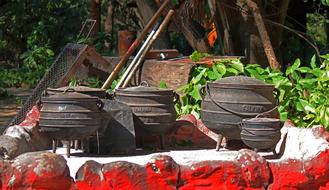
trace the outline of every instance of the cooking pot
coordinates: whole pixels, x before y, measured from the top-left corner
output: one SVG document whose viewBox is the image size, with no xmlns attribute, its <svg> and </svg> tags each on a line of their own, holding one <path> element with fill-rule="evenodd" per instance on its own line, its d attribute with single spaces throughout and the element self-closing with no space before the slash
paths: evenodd
<svg viewBox="0 0 329 190">
<path fill-rule="evenodd" d="M 91 96 L 77 92 L 73 89 L 68 88 L 64 92 L 56 94 L 41 98 L 42 109 L 41 110 L 39 125 L 40 127 L 40 131 L 48 134 L 51 139 L 58 140 L 72 140 L 81 139 L 85 137 L 93 134 L 100 126 L 102 117 L 100 113 L 102 106 L 102 102 L 96 97 Z"/>
</svg>

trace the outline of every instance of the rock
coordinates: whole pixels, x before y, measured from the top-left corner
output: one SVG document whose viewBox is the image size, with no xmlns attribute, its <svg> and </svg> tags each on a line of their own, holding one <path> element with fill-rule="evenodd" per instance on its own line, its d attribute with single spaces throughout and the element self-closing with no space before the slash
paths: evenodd
<svg viewBox="0 0 329 190">
<path fill-rule="evenodd" d="M 72 185 L 72 178 L 70 177 L 69 170 L 66 164 L 66 161 L 63 157 L 56 154 L 45 152 L 32 152 L 30 153 L 26 153 L 19 156 L 15 159 L 11 161 L 11 168 L 6 171 L 1 170 L 1 175 L 2 189 L 36 189 L 59 190 L 63 190 L 70 189 Z"/>
<path fill-rule="evenodd" d="M 31 151 L 31 148 L 25 139 L 18 139 L 20 138 L 5 135 L 1 135 L 0 138 L 0 156 L 5 159 L 12 159 L 21 154 L 26 152 Z"/>
<path fill-rule="evenodd" d="M 169 156 L 159 154 L 161 155 L 156 155 L 152 157 L 150 162 L 146 165 L 147 178 L 146 179 L 147 189 L 152 190 L 152 189 L 171 190 L 177 189 L 178 185 L 180 169 L 180 166 Z"/>
<path fill-rule="evenodd" d="M 40 112 L 38 106 L 33 106 L 32 108 L 27 114 L 23 122 L 22 121 L 19 125 L 23 127 L 33 126 L 37 126 L 37 125 L 39 121 L 40 116 Z"/>
<path fill-rule="evenodd" d="M 44 150 L 50 146 L 50 139 L 46 135 L 39 132 L 37 122 L 38 124 L 40 114 L 38 109 L 35 105 L 27 115 L 26 118 L 21 124 L 8 127 L 5 131 L 0 137 L 0 155 L 6 159 L 12 159 L 21 154 L 26 152 L 33 151 L 37 151 Z"/>
<path fill-rule="evenodd" d="M 278 161 L 272 162 L 268 162 L 273 176 L 273 183 L 269 187 L 270 190 L 287 189 L 322 189 L 328 186 L 329 178 L 329 146 L 328 137 L 329 133 L 321 126 L 315 126 L 315 127 L 306 129 L 294 127 L 291 123 L 287 122 L 281 131 L 285 137 L 283 149 L 281 146 L 281 152 L 282 156 Z"/>
<path fill-rule="evenodd" d="M 179 189 L 185 190 L 192 189 L 202 189 L 200 188 L 209 189 L 260 189 L 258 190 L 264 189 L 267 185 L 269 181 L 270 177 L 270 171 L 267 165 L 266 160 L 253 151 L 244 149 L 239 151 L 237 156 L 234 160 L 220 161 L 204 161 L 191 164 L 192 165 L 182 166 L 181 173 L 180 183 Z"/>
<path fill-rule="evenodd" d="M 162 155 L 158 155 L 153 157 L 149 163 L 145 166 L 140 165 L 124 161 L 113 162 L 106 164 L 102 165 L 96 162 L 92 161 L 87 161 L 78 171 L 76 177 L 76 186 L 78 190 L 99 189 L 105 190 L 110 189 L 125 189 L 148 190 L 159 189 L 163 190 L 170 189 L 176 189 L 178 180 L 179 171 L 179 167 L 177 163 L 175 163 L 171 157 Z"/>
<path fill-rule="evenodd" d="M 77 189 L 86 190 L 91 189 L 89 190 L 95 189 L 95 190 L 99 189 L 103 189 L 102 183 L 104 183 L 104 177 L 102 171 L 102 165 L 97 162 L 93 161 L 88 161 L 83 165 L 81 166 L 76 175 L 76 185 Z"/>
<path fill-rule="evenodd" d="M 144 190 L 149 189 L 148 184 L 146 180 L 146 171 L 144 167 L 140 165 L 124 161 L 119 161 L 110 163 L 104 165 L 102 170 L 105 180 L 104 184 L 108 184 L 106 188 L 111 189 L 129 189 Z"/>
</svg>

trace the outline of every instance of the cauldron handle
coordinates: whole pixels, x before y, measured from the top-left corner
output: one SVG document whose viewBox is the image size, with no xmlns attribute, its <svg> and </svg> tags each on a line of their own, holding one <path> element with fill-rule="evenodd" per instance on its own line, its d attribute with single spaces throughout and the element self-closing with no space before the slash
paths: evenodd
<svg viewBox="0 0 329 190">
<path fill-rule="evenodd" d="M 138 85 L 141 86 L 149 87 L 149 85 L 147 81 L 143 81 Z"/>
<path fill-rule="evenodd" d="M 254 117 L 260 114 L 261 114 L 269 112 L 267 111 L 268 112 L 259 113 L 259 114 L 253 113 L 243 113 L 235 111 L 225 107 L 219 103 L 214 100 L 211 95 L 209 90 L 209 86 L 210 85 L 206 84 L 205 88 L 206 92 L 206 95 L 207 93 L 209 97 L 212 102 L 216 105 L 222 109 L 235 115 L 237 115 L 243 117 Z M 276 107 L 270 110 L 271 111 L 273 111 Z"/>
<path fill-rule="evenodd" d="M 63 93 L 72 92 L 76 92 L 75 89 L 71 88 L 68 88 L 64 90 Z"/>
</svg>

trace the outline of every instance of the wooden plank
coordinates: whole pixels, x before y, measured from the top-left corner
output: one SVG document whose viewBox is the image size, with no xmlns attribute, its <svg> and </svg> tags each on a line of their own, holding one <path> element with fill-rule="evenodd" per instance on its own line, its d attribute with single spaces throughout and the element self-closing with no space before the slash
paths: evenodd
<svg viewBox="0 0 329 190">
<path fill-rule="evenodd" d="M 93 66 L 94 67 L 99 69 L 100 70 L 106 71 L 108 72 L 112 72 L 115 66 L 115 64 L 112 64 L 109 62 L 103 57 L 98 53 L 96 51 L 94 48 L 89 48 L 87 52 L 87 57 L 86 57 L 88 60 Z"/>
<path fill-rule="evenodd" d="M 174 90 L 176 90 L 183 85 L 188 83 L 190 73 L 194 65 L 192 61 L 188 63 L 181 62 L 175 61 L 162 61 L 151 59 L 153 60 L 146 60 L 143 65 L 142 67 L 141 76 L 141 81 L 146 81 L 151 86 L 159 87 L 160 81 L 161 81 L 165 82 L 168 88 L 170 88 Z"/>
<path fill-rule="evenodd" d="M 66 86 L 71 78 L 75 74 L 86 58 L 86 53 L 88 50 L 88 46 L 86 46 L 86 47 L 75 61 L 70 70 L 62 77 L 57 86 Z"/>
</svg>

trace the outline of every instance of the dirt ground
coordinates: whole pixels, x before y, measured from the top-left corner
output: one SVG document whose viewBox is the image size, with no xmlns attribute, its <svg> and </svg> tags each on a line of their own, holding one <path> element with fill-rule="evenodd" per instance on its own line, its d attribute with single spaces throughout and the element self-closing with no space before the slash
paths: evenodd
<svg viewBox="0 0 329 190">
<path fill-rule="evenodd" d="M 31 89 L 13 88 L 8 88 L 7 90 L 10 96 L 8 97 L 0 97 L 0 132 L 2 133 L 16 114 L 16 113 L 21 107 L 21 106 L 28 97 L 32 92 L 32 90 Z"/>
</svg>

